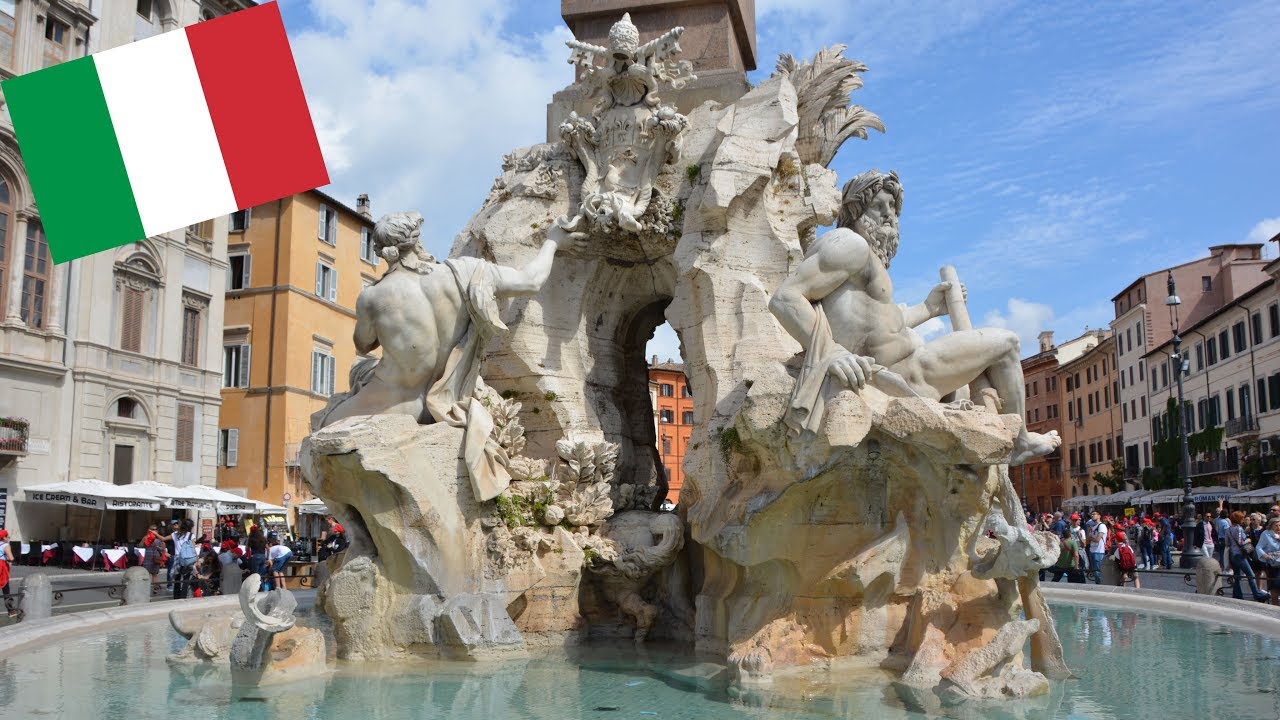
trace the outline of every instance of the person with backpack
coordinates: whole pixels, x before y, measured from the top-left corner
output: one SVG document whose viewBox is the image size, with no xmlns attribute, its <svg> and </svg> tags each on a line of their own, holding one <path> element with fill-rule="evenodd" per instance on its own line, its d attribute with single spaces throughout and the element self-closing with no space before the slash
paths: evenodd
<svg viewBox="0 0 1280 720">
<path fill-rule="evenodd" d="M 1168 514 L 1160 516 L 1159 536 L 1157 545 L 1161 564 L 1164 569 L 1172 569 L 1173 565 L 1172 558 L 1172 549 L 1174 538 L 1174 529 Z"/>
<path fill-rule="evenodd" d="M 1124 533 L 1115 533 L 1116 543 L 1113 555 L 1120 571 L 1119 578 L 1119 585 L 1123 586 L 1127 580 L 1132 580 L 1135 589 L 1140 589 L 1141 585 L 1136 571 L 1137 563 L 1136 557 L 1132 548 L 1128 543 Z"/>
<path fill-rule="evenodd" d="M 1228 546 L 1227 555 L 1233 571 L 1232 594 L 1235 599 L 1243 599 L 1241 584 L 1242 575 L 1247 579 L 1253 598 L 1258 602 L 1269 602 L 1270 596 L 1259 589 L 1254 572 L 1249 561 L 1254 554 L 1255 549 L 1243 526 L 1246 516 L 1242 511 L 1233 511 L 1230 516 L 1230 524 L 1227 535 Z"/>
<path fill-rule="evenodd" d="M 1150 518 L 1143 518 L 1140 524 L 1139 541 L 1138 549 L 1141 555 L 1140 567 L 1143 569 L 1152 570 L 1156 569 L 1156 563 L 1154 550 L 1155 534 L 1154 524 Z"/>
<path fill-rule="evenodd" d="M 1097 585 L 1101 585 L 1101 565 L 1106 554 L 1107 542 L 1109 533 L 1106 525 L 1101 521 L 1099 512 L 1094 511 L 1091 518 L 1094 523 L 1092 530 L 1090 531 L 1088 549 L 1090 561 L 1090 569 L 1093 573 Z"/>
<path fill-rule="evenodd" d="M 194 570 L 199 554 L 195 547 L 193 534 L 194 522 L 189 518 L 185 518 L 180 521 L 178 528 L 169 535 L 158 536 L 160 540 L 167 542 L 172 541 L 174 549 L 172 563 L 174 600 L 186 599 L 189 586 L 193 585 Z"/>
<path fill-rule="evenodd" d="M 1222 568 L 1227 569 L 1228 565 L 1227 550 L 1228 552 L 1230 529 L 1231 525 L 1227 511 L 1223 507 L 1223 502 L 1220 500 L 1218 518 L 1214 521 L 1216 558 Z"/>
<path fill-rule="evenodd" d="M 1065 575 L 1069 583 L 1085 583 L 1084 575 L 1080 567 L 1082 561 L 1080 547 L 1074 535 L 1069 531 L 1060 535 L 1060 547 L 1058 559 L 1052 567 L 1052 582 L 1060 582 Z"/>
</svg>

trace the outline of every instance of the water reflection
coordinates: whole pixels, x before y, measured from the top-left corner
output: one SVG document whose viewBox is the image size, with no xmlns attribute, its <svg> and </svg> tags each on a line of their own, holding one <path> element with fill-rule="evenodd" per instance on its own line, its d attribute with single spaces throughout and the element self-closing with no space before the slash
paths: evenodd
<svg viewBox="0 0 1280 720">
<path fill-rule="evenodd" d="M 766 687 L 731 688 L 717 664 L 655 648 L 639 654 L 627 649 L 572 651 L 568 656 L 496 663 L 340 664 L 330 677 L 259 690 L 233 691 L 226 668 L 199 667 L 173 672 L 163 658 L 183 644 L 166 622 L 131 627 L 93 638 L 80 639 L 0 661 L 0 717 L 97 718 L 171 718 L 175 707 L 188 717 L 240 719 L 349 717 L 382 720 L 418 718 L 565 720 L 571 718 L 877 718 L 930 718 L 1034 720 L 1081 718 L 1280 717 L 1280 641 L 1211 624 L 1097 608 L 1060 606 L 1053 609 L 1068 661 L 1081 678 L 1054 685 L 1049 695 L 1027 700 L 950 704 L 932 692 L 898 686 L 890 675 L 874 668 L 807 673 L 778 680 Z"/>
</svg>

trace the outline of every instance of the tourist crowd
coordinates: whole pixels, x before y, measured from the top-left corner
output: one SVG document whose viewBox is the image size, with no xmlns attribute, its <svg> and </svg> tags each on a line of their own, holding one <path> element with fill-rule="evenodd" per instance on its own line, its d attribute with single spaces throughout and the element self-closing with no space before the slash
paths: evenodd
<svg viewBox="0 0 1280 720">
<path fill-rule="evenodd" d="M 167 527 L 151 526 L 140 544 L 144 551 L 142 565 L 151 574 L 153 587 L 160 587 L 159 575 L 162 569 L 166 574 L 164 585 L 172 588 L 174 599 L 238 593 L 244 580 L 255 573 L 261 578 L 262 590 L 266 591 L 285 586 L 285 569 L 294 556 L 293 538 L 266 532 L 255 524 L 243 538 L 231 522 L 222 528 L 220 543 L 216 545 L 207 534 L 198 538 L 194 536 L 192 520 L 184 519 Z M 344 530 L 333 518 L 329 518 L 329 529 L 321 539 L 320 559 L 346 548 L 347 542 Z"/>
<path fill-rule="evenodd" d="M 1172 553 L 1175 547 L 1184 548 L 1188 540 L 1232 574 L 1232 597 L 1243 599 L 1243 584 L 1247 584 L 1254 600 L 1280 606 L 1280 505 L 1272 506 L 1268 515 L 1224 510 L 1220 504 L 1218 512 L 1201 514 L 1190 532 L 1181 527 L 1177 519 L 1158 512 L 1149 515 L 1145 512 L 1119 517 L 1104 516 L 1095 510 L 1086 519 L 1075 513 L 1065 517 L 1063 512 L 1028 517 L 1030 528 L 1051 532 L 1061 539 L 1057 563 L 1041 572 L 1042 581 L 1050 573 L 1055 583 L 1065 577 L 1070 582 L 1084 583 L 1090 577 L 1099 585 L 1102 581 L 1102 563 L 1108 557 L 1114 557 L 1121 572 L 1121 583 L 1132 581 L 1135 587 L 1141 587 L 1136 570 L 1173 569 Z"/>
</svg>

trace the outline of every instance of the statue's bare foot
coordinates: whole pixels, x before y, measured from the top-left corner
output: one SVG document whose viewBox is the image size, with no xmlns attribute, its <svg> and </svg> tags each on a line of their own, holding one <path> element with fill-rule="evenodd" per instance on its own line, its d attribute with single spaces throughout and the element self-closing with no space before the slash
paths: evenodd
<svg viewBox="0 0 1280 720">
<path fill-rule="evenodd" d="M 1020 465 L 1033 458 L 1049 454 L 1060 446 L 1062 441 L 1056 430 L 1044 434 L 1027 432 L 1016 440 L 1014 450 L 1009 463 L 1011 465 Z"/>
</svg>

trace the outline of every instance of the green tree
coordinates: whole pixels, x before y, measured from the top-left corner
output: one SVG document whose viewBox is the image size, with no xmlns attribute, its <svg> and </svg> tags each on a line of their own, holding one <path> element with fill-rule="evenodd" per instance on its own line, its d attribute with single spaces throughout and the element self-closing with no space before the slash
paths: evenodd
<svg viewBox="0 0 1280 720">
<path fill-rule="evenodd" d="M 1123 460 L 1117 458 L 1112 461 L 1110 471 L 1105 473 L 1099 472 L 1093 474 L 1093 480 L 1100 486 L 1114 492 L 1121 492 L 1126 490 L 1125 469 Z"/>
</svg>

